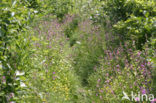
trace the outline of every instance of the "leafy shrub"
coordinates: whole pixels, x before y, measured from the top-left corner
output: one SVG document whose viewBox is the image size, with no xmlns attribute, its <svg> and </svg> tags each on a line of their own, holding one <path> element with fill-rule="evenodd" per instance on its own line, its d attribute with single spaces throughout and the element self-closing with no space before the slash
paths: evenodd
<svg viewBox="0 0 156 103">
<path fill-rule="evenodd" d="M 23 69 L 25 69 L 25 62 L 27 62 L 22 60 L 25 59 L 26 59 L 28 55 L 27 53 L 23 51 L 23 49 L 27 49 L 28 43 L 27 39 L 25 39 L 23 38 L 25 34 L 24 32 L 28 29 L 27 25 L 34 16 L 35 14 L 34 9 L 28 9 L 26 3 L 24 6 L 20 0 L 11 1 L 7 1 L 3 0 L 1 1 L 0 2 L 0 46 L 0 63 L 1 61 L 0 68 L 0 83 L 1 85 L 0 90 L 1 88 L 0 95 L 0 102 L 6 103 L 11 101 L 15 101 L 16 98 L 14 98 L 18 93 L 19 89 L 20 91 L 21 89 L 20 81 L 16 79 L 17 72 L 21 71 L 21 67 Z"/>
<path fill-rule="evenodd" d="M 143 46 L 148 39 L 149 41 L 151 36 L 152 38 L 156 32 L 155 29 L 155 24 L 156 18 L 155 20 L 156 8 L 156 3 L 152 0 L 151 1 L 147 0 L 110 0 L 108 1 L 101 1 L 102 5 L 101 6 L 102 10 L 99 10 L 99 12 L 98 16 L 94 15 L 93 18 L 94 21 L 99 22 L 104 24 L 104 26 L 108 26 L 105 28 L 110 28 L 112 31 L 112 27 L 113 25 L 113 29 L 115 37 L 116 37 L 123 41 L 130 40 L 131 43 L 134 39 L 136 41 L 136 45 L 138 49 L 142 49 L 142 44 Z"/>
<path fill-rule="evenodd" d="M 130 18 L 125 21 L 119 21 L 115 26 L 114 24 L 114 29 L 116 33 L 120 34 L 123 38 L 121 39 L 130 40 L 130 43 L 133 39 L 134 40 L 137 42 L 136 45 L 138 49 L 142 49 L 142 45 L 144 45 L 147 40 L 149 41 L 151 36 L 152 38 L 156 32 L 155 29 L 155 23 L 154 23 L 156 19 L 156 18 L 148 17 L 149 18 L 139 17 L 131 16 Z"/>
<path fill-rule="evenodd" d="M 142 0 L 119 0 L 113 1 L 115 0 L 111 0 L 107 1 L 104 1 L 103 8 L 104 11 L 105 9 L 105 13 L 104 14 L 108 16 L 113 24 L 117 23 L 119 21 L 123 20 L 123 21 L 127 20 L 130 16 L 130 15 L 134 15 L 138 17 L 145 17 L 150 16 L 154 17 L 155 15 L 155 3 L 154 1 Z"/>
</svg>

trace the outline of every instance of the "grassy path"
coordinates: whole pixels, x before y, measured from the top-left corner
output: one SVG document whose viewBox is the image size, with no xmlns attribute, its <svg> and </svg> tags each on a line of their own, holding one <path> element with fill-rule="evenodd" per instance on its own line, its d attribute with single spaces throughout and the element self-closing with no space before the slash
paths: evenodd
<svg viewBox="0 0 156 103">
<path fill-rule="evenodd" d="M 91 92 L 88 88 L 88 84 L 87 80 L 89 76 L 95 69 L 98 64 L 98 58 L 103 50 L 102 45 L 96 45 L 101 44 L 102 40 L 99 27 L 93 26 L 91 20 L 83 20 L 76 16 L 67 15 L 62 23 L 58 22 L 57 19 L 43 20 L 38 21 L 32 26 L 34 27 L 31 44 L 32 44 L 31 48 L 35 51 L 32 56 L 33 63 L 32 65 L 34 69 L 32 72 L 32 76 L 30 80 L 29 85 L 32 89 L 31 93 L 38 96 L 35 98 L 31 98 L 33 102 L 40 97 L 40 101 L 39 99 L 38 102 L 42 101 L 50 103 L 53 101 L 58 101 L 55 103 L 65 103 L 65 101 L 68 103 L 82 103 L 86 102 L 87 103 L 91 102 L 91 98 L 88 97 L 93 94 Z M 53 96 L 58 95 L 59 96 Z"/>
<path fill-rule="evenodd" d="M 129 67 L 125 66 L 133 65 L 136 61 L 127 62 L 126 54 L 129 53 L 129 58 L 134 58 L 134 60 L 139 60 L 144 63 L 144 59 L 140 58 L 137 53 L 133 54 L 130 52 L 131 48 L 120 46 L 116 44 L 118 46 L 115 50 L 106 48 L 106 45 L 109 45 L 111 48 L 111 43 L 117 43 L 113 42 L 109 43 L 108 40 L 114 39 L 110 34 L 101 27 L 99 25 L 93 24 L 91 20 L 80 17 L 77 15 L 66 15 L 63 22 L 59 22 L 55 17 L 51 19 L 46 17 L 42 20 L 38 20 L 33 26 L 33 31 L 31 43 L 31 47 L 34 52 L 32 56 L 32 68 L 35 68 L 31 70 L 32 76 L 29 81 L 28 86 L 32 87 L 30 92 L 35 98 L 29 97 L 29 100 L 40 103 L 44 102 L 45 103 L 103 103 L 107 100 L 107 103 L 114 103 L 118 102 L 125 103 L 129 103 L 126 101 L 121 101 L 123 90 L 119 87 L 127 85 L 128 90 L 136 90 L 136 88 L 129 87 L 134 81 L 136 77 L 131 71 Z M 138 78 L 143 79 L 139 71 L 137 71 L 138 75 Z M 135 66 L 137 68 L 140 66 L 139 61 Z M 129 77 L 126 75 L 131 75 Z M 107 39 L 107 44 L 106 43 Z"/>
</svg>

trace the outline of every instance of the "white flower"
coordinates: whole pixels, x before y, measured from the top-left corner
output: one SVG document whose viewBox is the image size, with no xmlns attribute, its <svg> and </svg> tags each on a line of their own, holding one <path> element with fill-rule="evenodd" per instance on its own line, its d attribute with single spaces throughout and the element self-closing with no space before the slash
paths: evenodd
<svg viewBox="0 0 156 103">
<path fill-rule="evenodd" d="M 37 9 L 36 11 L 35 9 L 34 13 L 38 13 Z"/>
<path fill-rule="evenodd" d="M 39 95 L 41 98 L 42 100 L 43 97 L 42 93 L 39 93 Z"/>
<path fill-rule="evenodd" d="M 12 4 L 12 6 L 16 6 L 15 5 L 17 1 L 15 0 Z"/>
<path fill-rule="evenodd" d="M 17 79 L 16 77 L 16 80 L 20 80 L 19 76 Z"/>
<path fill-rule="evenodd" d="M 26 74 L 23 72 L 16 71 L 16 76 L 20 76 Z"/>
<path fill-rule="evenodd" d="M 78 41 L 75 43 L 80 44 L 82 43 Z"/>
<path fill-rule="evenodd" d="M 12 12 L 11 14 L 12 18 L 15 14 L 15 12 Z"/>
<path fill-rule="evenodd" d="M 26 87 L 25 83 L 21 82 L 20 83 L 21 88 L 22 87 Z"/>
<path fill-rule="evenodd" d="M 46 60 L 44 60 L 40 63 L 42 64 L 45 63 Z"/>
<path fill-rule="evenodd" d="M 92 19 L 92 16 L 91 16 L 88 18 Z"/>
<path fill-rule="evenodd" d="M 151 59 L 147 59 L 147 61 L 151 61 Z"/>
<path fill-rule="evenodd" d="M 14 101 L 10 101 L 12 102 L 8 102 L 11 103 L 17 103 Z"/>
</svg>

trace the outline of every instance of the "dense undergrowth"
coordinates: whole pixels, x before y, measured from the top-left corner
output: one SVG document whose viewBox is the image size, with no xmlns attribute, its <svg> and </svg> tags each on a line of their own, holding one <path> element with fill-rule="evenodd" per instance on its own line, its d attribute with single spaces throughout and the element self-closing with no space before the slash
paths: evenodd
<svg viewBox="0 0 156 103">
<path fill-rule="evenodd" d="M 156 40 L 155 36 L 156 30 L 156 2 L 153 0 L 89 0 L 91 1 L 83 0 L 13 0 L 0 0 L 0 103 L 130 103 L 134 102 L 152 103 L 156 102 L 156 97 L 149 98 L 149 94 L 156 96 L 156 49 Z M 127 93 L 131 100 L 121 98 L 125 95 L 122 93 Z M 147 94 L 148 97 L 139 97 L 139 95 Z M 133 98 L 131 98 L 131 92 L 137 95 Z"/>
</svg>

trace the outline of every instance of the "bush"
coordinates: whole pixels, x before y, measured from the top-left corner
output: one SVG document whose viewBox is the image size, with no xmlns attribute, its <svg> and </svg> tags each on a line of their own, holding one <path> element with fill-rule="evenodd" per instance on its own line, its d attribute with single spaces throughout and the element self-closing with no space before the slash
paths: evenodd
<svg viewBox="0 0 156 103">
<path fill-rule="evenodd" d="M 16 101 L 16 98 L 13 98 L 18 95 L 18 91 L 22 90 L 20 83 L 20 81 L 16 79 L 16 73 L 22 70 L 23 69 L 24 70 L 26 65 L 25 64 L 27 61 L 22 60 L 25 59 L 30 55 L 28 55 L 29 53 L 22 50 L 27 50 L 28 44 L 29 44 L 28 39 L 26 39 L 24 38 L 26 34 L 25 33 L 28 28 L 28 25 L 29 23 L 33 18 L 35 14 L 34 9 L 30 9 L 26 7 L 29 5 L 25 2 L 25 4 L 21 4 L 23 3 L 19 0 L 15 1 L 7 1 L 3 0 L 1 1 L 0 2 L 0 47 L 0 85 L 1 83 L 0 90 L 1 88 L 0 95 L 0 102 L 6 103 L 12 101 Z"/>
<path fill-rule="evenodd" d="M 146 43 L 147 39 L 149 41 L 151 37 L 153 37 L 156 32 L 155 29 L 155 24 L 154 22 L 156 19 L 155 17 L 149 17 L 147 18 L 141 17 L 132 16 L 125 21 L 119 21 L 115 26 L 114 24 L 114 29 L 115 33 L 117 33 L 121 36 L 119 37 L 123 37 L 121 39 L 125 40 L 129 40 L 132 44 L 132 40 L 135 40 L 136 42 L 137 49 L 142 49 L 142 46 Z"/>
<path fill-rule="evenodd" d="M 113 29 L 115 37 L 116 37 L 123 41 L 123 42 L 129 40 L 131 43 L 134 39 L 136 42 L 137 49 L 140 49 L 140 51 L 147 40 L 150 40 L 150 37 L 153 37 L 156 32 L 155 29 L 155 25 L 156 17 L 155 19 L 156 9 L 155 11 L 156 4 L 153 0 L 149 1 L 149 0 L 111 0 L 108 1 L 101 1 L 102 5 L 101 6 L 102 10 L 99 10 L 99 16 L 93 16 L 93 17 L 98 20 L 95 22 L 102 22 L 106 28 L 110 28 L 112 31 L 112 27 L 113 25 Z M 107 19 L 108 18 L 110 19 Z"/>
</svg>

